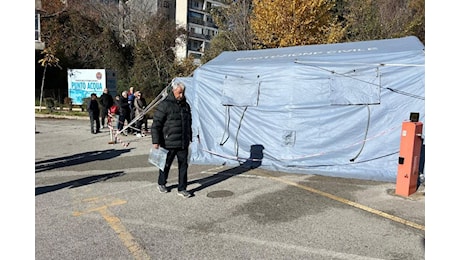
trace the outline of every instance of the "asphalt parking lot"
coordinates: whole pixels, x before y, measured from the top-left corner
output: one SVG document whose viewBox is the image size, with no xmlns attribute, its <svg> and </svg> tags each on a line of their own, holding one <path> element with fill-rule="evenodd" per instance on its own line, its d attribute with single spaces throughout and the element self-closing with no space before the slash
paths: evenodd
<svg viewBox="0 0 460 260">
<path fill-rule="evenodd" d="M 425 197 L 424 186 L 420 186 L 416 193 L 408 197 L 394 195 L 395 183 L 380 182 L 268 171 L 258 168 L 252 169 L 219 165 L 190 165 L 188 189 L 195 195 L 191 198 L 183 198 L 176 195 L 177 167 L 172 167 L 168 185 L 172 190 L 164 195 L 155 188 L 158 171 L 146 161 L 152 141 L 149 136 L 139 138 L 135 136 L 122 137 L 124 143 L 111 144 L 108 129 L 103 129 L 101 134 L 90 134 L 88 120 L 70 119 L 35 118 L 35 259 L 264 259 L 425 259 Z"/>
</svg>

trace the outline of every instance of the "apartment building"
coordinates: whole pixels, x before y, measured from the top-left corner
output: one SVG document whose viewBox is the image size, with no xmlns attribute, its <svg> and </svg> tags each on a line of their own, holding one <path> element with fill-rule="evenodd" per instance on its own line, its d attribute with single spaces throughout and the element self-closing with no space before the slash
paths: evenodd
<svg viewBox="0 0 460 260">
<path fill-rule="evenodd" d="M 211 8 L 215 6 L 222 6 L 224 1 L 206 0 L 176 0 L 175 19 L 177 25 L 186 28 L 188 32 L 186 43 L 179 43 L 176 47 L 176 58 L 179 60 L 190 56 L 194 57 L 196 63 L 200 63 L 200 59 L 208 45 L 210 44 L 210 40 L 218 33 L 218 28 L 213 22 L 210 13 Z"/>
<path fill-rule="evenodd" d="M 45 44 L 46 43 L 42 42 L 40 32 L 41 27 L 40 26 L 40 16 L 43 12 L 42 7 L 41 0 L 35 0 L 35 50 L 42 50 L 45 48 Z"/>
<path fill-rule="evenodd" d="M 146 16 L 157 13 L 162 13 L 169 19 L 175 19 L 175 0 L 129 0 L 124 3 L 129 7 L 131 15 L 137 16 L 138 15 Z M 132 20 L 134 20 L 138 17 L 131 17 Z"/>
</svg>

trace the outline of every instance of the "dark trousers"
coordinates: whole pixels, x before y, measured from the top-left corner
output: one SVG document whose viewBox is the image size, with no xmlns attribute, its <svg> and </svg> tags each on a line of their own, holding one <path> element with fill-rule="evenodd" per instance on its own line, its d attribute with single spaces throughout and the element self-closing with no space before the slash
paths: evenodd
<svg viewBox="0 0 460 260">
<path fill-rule="evenodd" d="M 178 191 L 186 190 L 187 186 L 188 155 L 188 148 L 184 149 L 169 149 L 166 160 L 166 165 L 165 163 L 164 171 L 160 170 L 159 169 L 158 185 L 166 185 L 170 169 L 175 157 L 177 156 L 178 168 L 179 168 L 178 179 Z"/>
<path fill-rule="evenodd" d="M 125 120 L 126 121 L 128 125 L 131 121 L 131 119 L 130 114 L 126 114 L 120 113 L 118 124 L 118 130 L 120 130 L 120 131 L 124 128 L 125 124 Z M 127 130 L 128 133 L 131 133 L 133 129 L 129 128 Z"/>
<path fill-rule="evenodd" d="M 142 129 L 143 119 L 138 119 L 140 120 L 136 121 L 135 125 L 136 129 L 136 133 L 142 133 Z"/>
<path fill-rule="evenodd" d="M 106 118 L 108 123 L 109 120 L 108 117 L 109 117 L 108 114 L 108 109 L 103 108 L 101 111 L 101 124 L 102 126 L 106 126 Z"/>
<path fill-rule="evenodd" d="M 145 124 L 144 129 L 146 131 L 150 130 L 149 129 L 148 124 L 148 120 L 147 115 L 145 116 L 143 122 L 144 120 L 144 126 Z"/>
<path fill-rule="evenodd" d="M 89 111 L 90 123 L 91 131 L 92 133 L 96 133 L 99 132 L 100 126 L 99 114 L 91 111 Z"/>
</svg>

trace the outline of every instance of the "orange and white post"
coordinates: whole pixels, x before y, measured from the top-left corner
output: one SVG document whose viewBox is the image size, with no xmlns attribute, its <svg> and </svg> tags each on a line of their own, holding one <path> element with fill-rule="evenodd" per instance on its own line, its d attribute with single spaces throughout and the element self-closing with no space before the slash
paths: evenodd
<svg viewBox="0 0 460 260">
<path fill-rule="evenodd" d="M 414 122 L 412 120 L 407 122 L 403 122 L 402 125 L 400 145 L 400 150 L 398 164 L 398 170 L 396 184 L 395 194 L 398 195 L 407 197 L 416 192 L 419 173 L 419 165 L 421 152 L 423 123 L 419 122 Z"/>
</svg>

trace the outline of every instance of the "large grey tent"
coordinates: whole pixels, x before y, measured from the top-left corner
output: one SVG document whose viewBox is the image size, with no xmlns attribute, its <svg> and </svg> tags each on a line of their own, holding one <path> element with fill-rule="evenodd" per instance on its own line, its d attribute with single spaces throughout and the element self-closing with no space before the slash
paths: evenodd
<svg viewBox="0 0 460 260">
<path fill-rule="evenodd" d="M 425 118 L 425 61 L 424 46 L 415 36 L 394 39 L 292 47 L 246 51 L 224 52 L 214 59 L 195 70 L 192 78 L 188 78 L 186 94 L 192 107 L 194 139 L 191 152 L 191 164 L 222 164 L 238 166 L 250 162 L 265 169 L 288 172 L 385 181 L 396 181 L 402 123 L 409 120 L 411 112 L 420 113 L 419 121 L 423 123 Z"/>
</svg>

